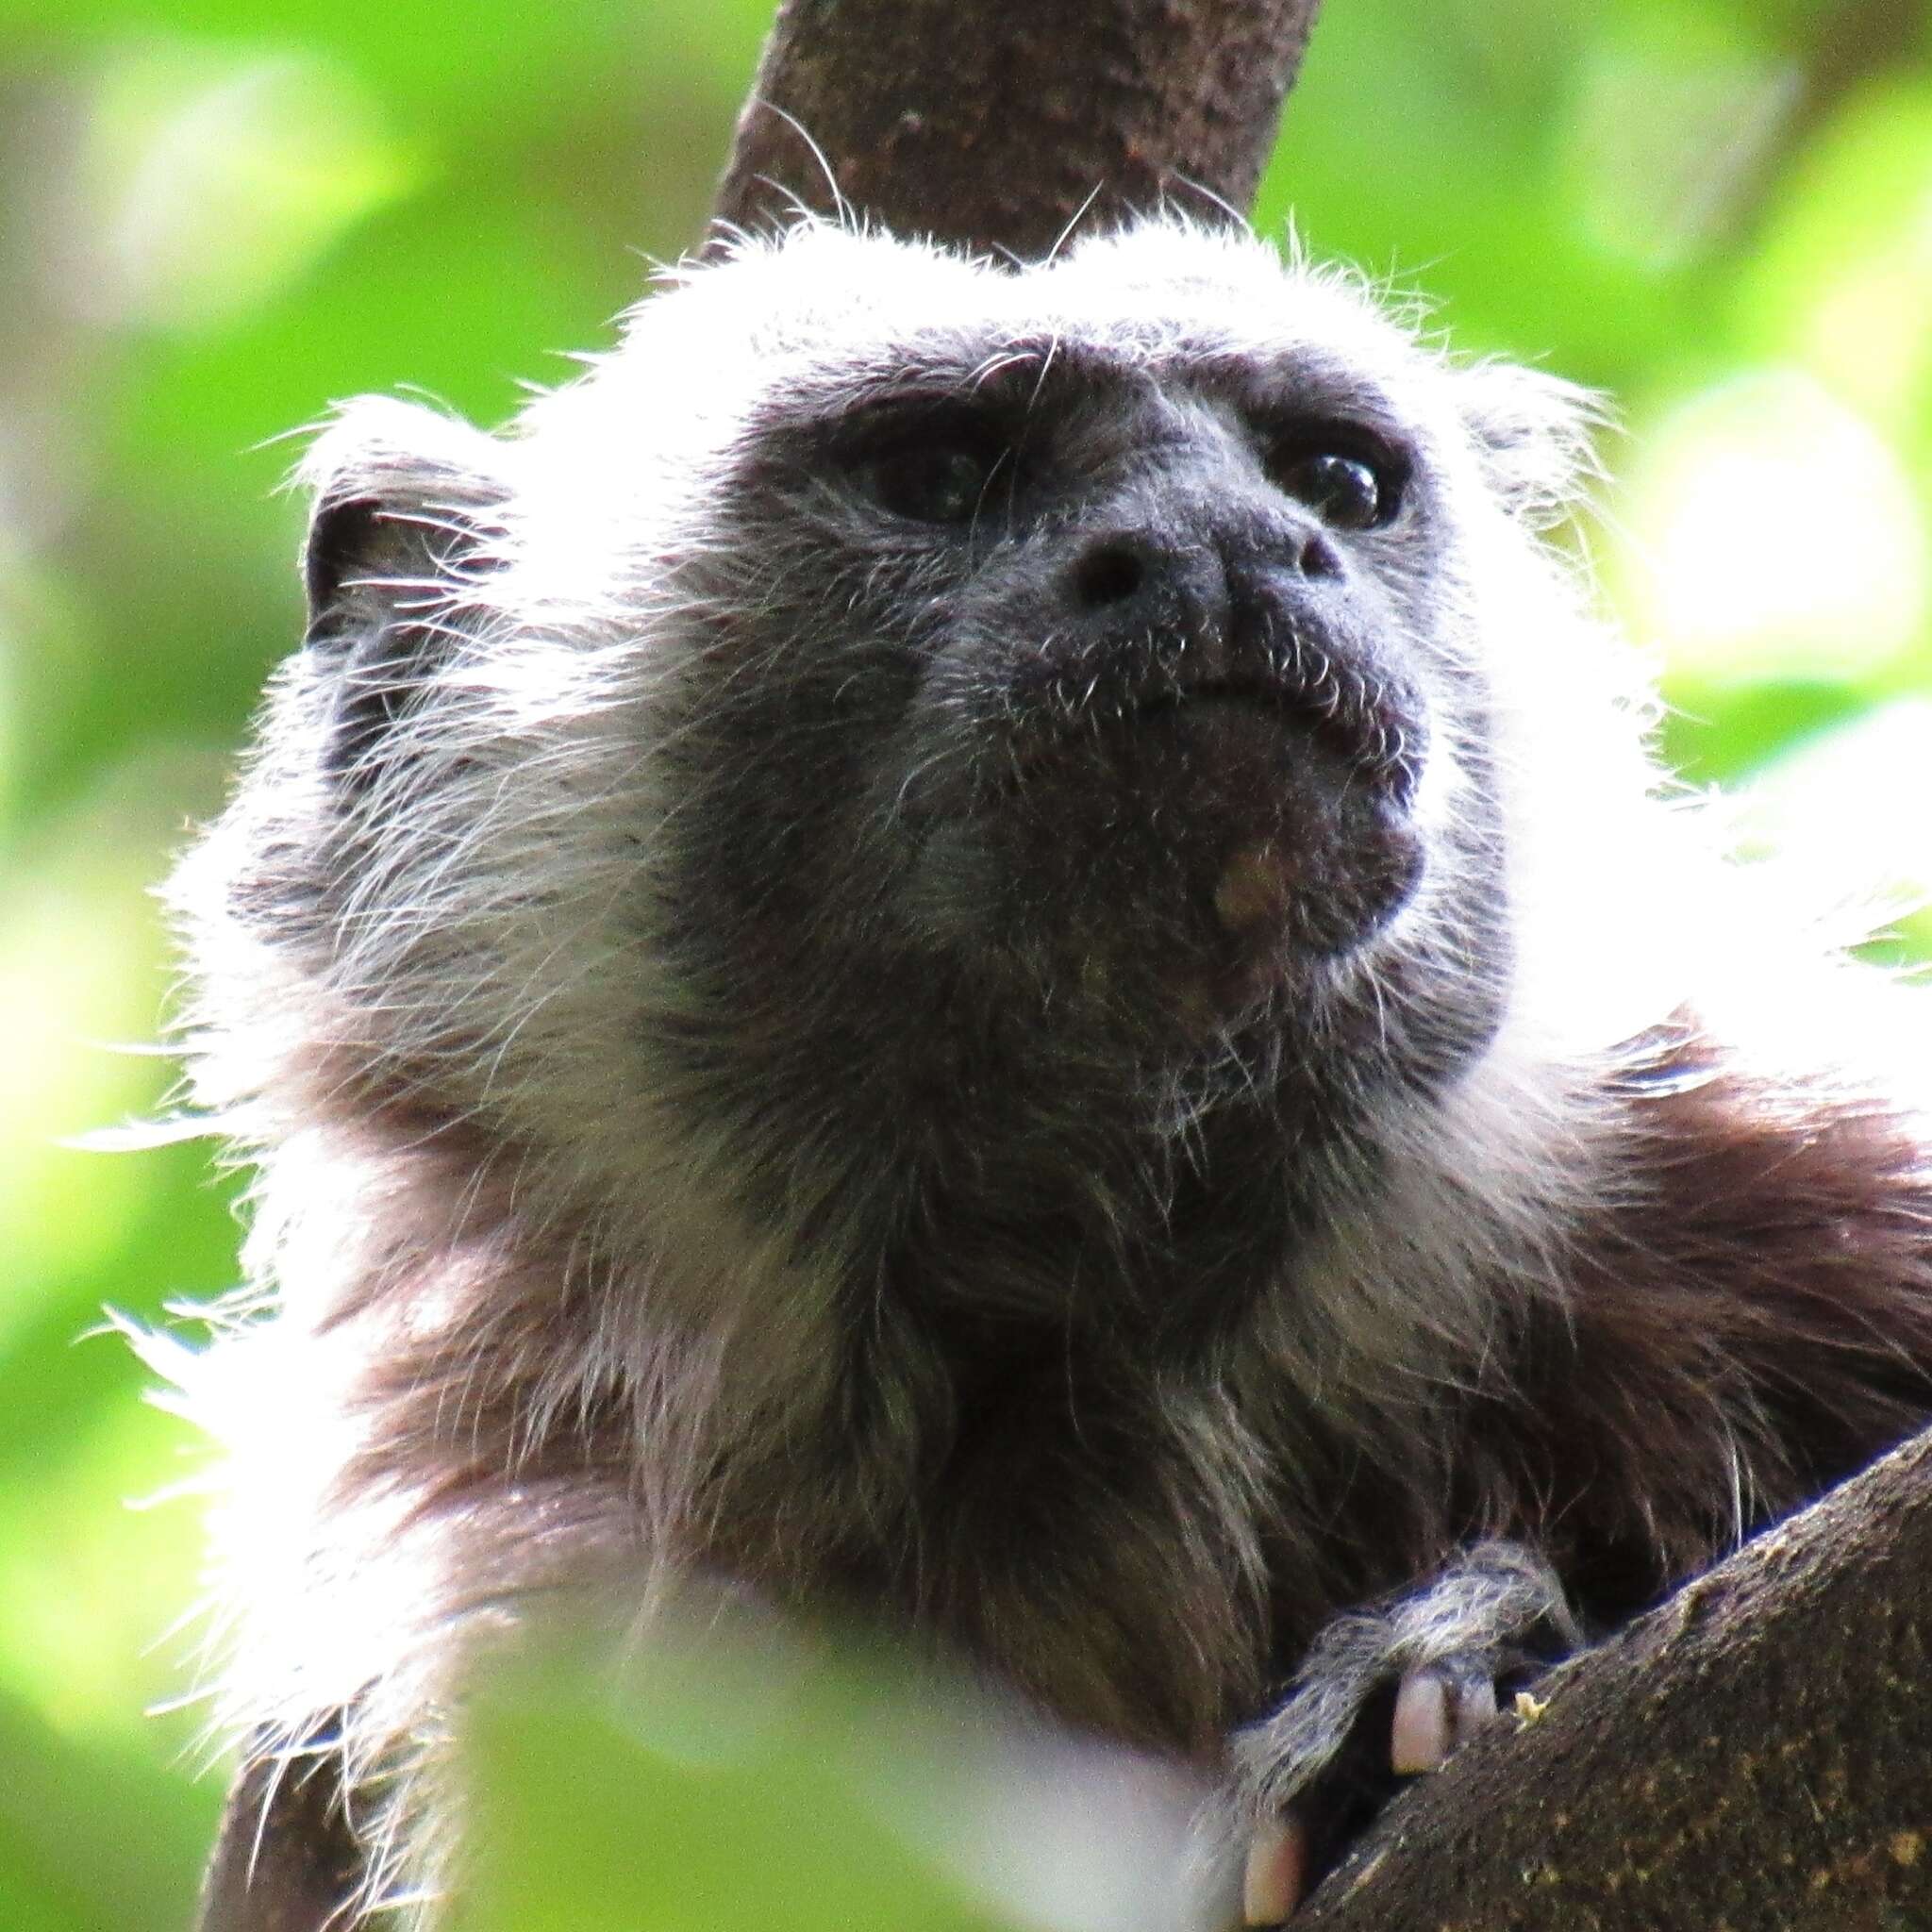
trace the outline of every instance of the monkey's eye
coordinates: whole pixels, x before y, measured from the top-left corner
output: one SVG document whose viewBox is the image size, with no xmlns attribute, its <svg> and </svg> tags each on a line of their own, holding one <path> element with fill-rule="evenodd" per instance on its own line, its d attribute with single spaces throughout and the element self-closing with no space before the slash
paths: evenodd
<svg viewBox="0 0 1932 1932">
<path fill-rule="evenodd" d="M 1297 455 L 1273 468 L 1274 478 L 1283 491 L 1314 510 L 1331 527 L 1347 530 L 1368 530 L 1391 522 L 1400 506 L 1400 479 L 1389 466 L 1378 465 L 1363 458 L 1332 450 L 1321 450 Z"/>
<path fill-rule="evenodd" d="M 979 511 L 988 488 L 1004 452 L 984 437 L 964 429 L 940 431 L 907 439 L 874 457 L 867 466 L 867 483 L 875 500 L 892 514 L 922 523 L 950 525 L 970 522 Z"/>
</svg>

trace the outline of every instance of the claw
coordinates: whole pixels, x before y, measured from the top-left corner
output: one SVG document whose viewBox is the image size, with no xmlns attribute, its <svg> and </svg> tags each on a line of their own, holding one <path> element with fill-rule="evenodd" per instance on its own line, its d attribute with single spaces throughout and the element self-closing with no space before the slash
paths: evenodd
<svg viewBox="0 0 1932 1932">
<path fill-rule="evenodd" d="M 1274 1926 L 1287 1920 L 1300 1904 L 1306 1881 L 1308 1853 L 1305 1829 L 1297 1820 L 1285 1816 L 1261 1824 L 1249 1847 L 1243 1880 L 1243 1920 L 1248 1926 Z"/>
<path fill-rule="evenodd" d="M 1403 1677 L 1398 1690 L 1391 1726 L 1391 1768 L 1401 1776 L 1435 1771 L 1450 1753 L 1452 1727 L 1449 1683 L 1439 1673 L 1424 1669 Z"/>
<path fill-rule="evenodd" d="M 1482 1673 L 1460 1674 L 1428 1667 L 1405 1675 L 1398 1689 L 1391 1726 L 1391 1765 L 1396 1774 L 1408 1775 L 1435 1771 L 1497 1714 L 1493 1680 Z"/>
<path fill-rule="evenodd" d="M 1480 1730 L 1494 1721 L 1499 1713 L 1494 1680 L 1485 1673 L 1463 1680 L 1457 1686 L 1455 1707 L 1455 1730 L 1451 1749 L 1459 1749 Z"/>
</svg>

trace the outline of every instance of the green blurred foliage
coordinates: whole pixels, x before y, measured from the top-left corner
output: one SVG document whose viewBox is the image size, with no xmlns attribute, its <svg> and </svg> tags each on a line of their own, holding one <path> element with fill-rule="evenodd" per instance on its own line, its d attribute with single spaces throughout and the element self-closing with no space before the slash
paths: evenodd
<svg viewBox="0 0 1932 1932">
<path fill-rule="evenodd" d="M 934 1707 L 908 1719 L 891 1674 L 805 1666 L 767 1633 L 734 1660 L 709 1641 L 685 1657 L 655 1649 L 645 1689 L 670 1681 L 685 1698 L 597 1696 L 597 1676 L 557 1661 L 493 1685 L 476 1708 L 467 1737 L 477 1857 L 462 1920 L 463 1932 L 623 1932 L 761 1925 L 782 1899 L 785 1920 L 799 1932 L 1019 1932 L 1012 1920 L 968 1897 L 917 1822 L 880 1799 L 895 1750 L 920 1735 L 933 1747 L 958 1735 L 954 1714 Z M 970 1772 L 948 1794 L 969 1802 Z"/>
<path fill-rule="evenodd" d="M 350 392 L 410 384 L 489 421 L 609 337 L 608 321 L 696 233 L 765 23 L 768 0 L 587 0 L 554 10 L 490 0 L 297 8 L 268 0 L 0 0 L 0 986 L 11 1019 L 0 1080 L 0 1921 L 16 1932 L 181 1924 L 218 1801 L 192 1710 L 142 1715 L 181 1690 L 192 1640 L 168 1631 L 197 1588 L 192 1503 L 158 1501 L 196 1467 L 189 1432 L 141 1400 L 146 1374 L 101 1322 L 104 1306 L 149 1321 L 233 1279 L 232 1192 L 195 1146 L 129 1157 L 75 1152 L 63 1139 L 163 1104 L 167 1062 L 108 1050 L 155 1040 L 170 967 L 148 887 L 189 822 L 213 808 L 263 675 L 296 634 L 298 506 L 277 492 L 295 430 Z M 1921 8 L 1851 0 L 1329 0 L 1260 212 L 1434 300 L 1440 324 L 1467 348 L 1525 356 L 1609 391 L 1623 411 L 1603 512 L 1586 534 L 1624 623 L 1656 650 L 1669 699 L 1664 745 L 1692 782 L 1742 789 L 1768 826 L 1824 835 L 1839 871 L 1910 893 L 1932 882 L 1932 68 Z M 571 1818 L 570 1863 L 592 1874 L 652 1828 L 692 1847 L 716 1828 L 755 1866 L 793 1868 L 817 1817 L 808 1883 L 848 1902 L 824 1924 L 913 1923 L 878 1902 L 916 1892 L 932 1925 L 992 1924 L 882 1844 L 804 1732 L 711 1811 L 631 1737 L 597 1743 L 510 1713 L 486 1720 L 479 1747 L 541 1768 L 506 1783 L 504 1842 L 542 1842 Z M 513 1869 L 493 1924 L 603 1924 L 586 1903 L 541 1906 Z M 705 1924 L 749 1924 L 800 1895 L 784 1879 L 711 1897 Z M 558 1802 L 595 1765 L 600 1804 Z"/>
<path fill-rule="evenodd" d="M 764 1926 L 777 1908 L 798 1932 L 1173 1932 L 1182 1923 L 1187 1829 L 1202 1791 L 1176 1770 L 1031 1724 L 1012 1699 L 921 1672 L 874 1638 L 781 1624 L 738 1602 L 663 1603 L 648 1637 L 598 1650 L 557 1645 L 494 1672 L 467 1714 L 461 1769 L 475 1821 L 458 1932 L 664 1932 Z"/>
</svg>

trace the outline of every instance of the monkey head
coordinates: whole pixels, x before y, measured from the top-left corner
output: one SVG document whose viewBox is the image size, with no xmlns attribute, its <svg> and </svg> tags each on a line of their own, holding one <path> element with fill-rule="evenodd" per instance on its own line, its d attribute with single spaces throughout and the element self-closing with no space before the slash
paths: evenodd
<svg viewBox="0 0 1932 1932">
<path fill-rule="evenodd" d="M 1298 1124 L 1441 1086 L 1487 1048 L 1511 995 L 1515 848 L 1539 835 L 1511 796 L 1538 758 L 1589 759 L 1600 694 L 1550 702 L 1550 666 L 1579 628 L 1533 526 L 1568 486 L 1580 448 L 1574 393 L 1524 371 L 1453 365 L 1344 276 L 1281 262 L 1259 243 L 1167 223 L 1089 242 L 1022 270 L 813 225 L 684 274 L 632 316 L 620 347 L 494 438 L 399 403 L 353 405 L 311 455 L 310 641 L 277 694 L 262 757 L 232 817 L 253 822 L 225 901 L 242 938 L 277 948 L 280 997 L 323 998 L 358 1078 L 430 1099 L 623 1191 L 646 1145 L 717 1153 L 795 1222 L 830 1180 L 972 1122 L 983 1141 L 1090 1108 L 1198 1118 L 1214 1085 L 1273 1094 Z"/>
</svg>

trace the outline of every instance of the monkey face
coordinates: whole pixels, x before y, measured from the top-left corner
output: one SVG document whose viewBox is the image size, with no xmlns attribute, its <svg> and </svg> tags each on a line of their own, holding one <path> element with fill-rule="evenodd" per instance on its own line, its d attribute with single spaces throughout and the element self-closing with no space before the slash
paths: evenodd
<svg viewBox="0 0 1932 1932">
<path fill-rule="evenodd" d="M 692 563 L 691 607 L 709 612 L 703 680 L 689 686 L 675 791 L 705 794 L 690 824 L 717 831 L 690 875 L 704 886 L 703 931 L 755 934 L 750 955 L 822 979 L 795 952 L 799 940 L 860 950 L 1189 1038 L 1223 1033 L 1268 1008 L 1311 1016 L 1366 971 L 1400 973 L 1402 918 L 1437 874 L 1430 920 L 1493 911 L 1469 882 L 1496 823 L 1480 787 L 1485 676 L 1462 624 L 1454 517 L 1446 512 L 1441 413 L 1412 408 L 1420 356 L 1373 336 L 1367 355 L 1311 327 L 1273 273 L 1258 314 L 1250 287 L 1159 279 L 1132 291 L 1081 282 L 1079 255 L 1066 268 L 975 278 L 983 321 L 887 314 L 833 356 L 796 351 L 734 438 L 717 488 L 727 532 Z"/>
<path fill-rule="evenodd" d="M 982 397 L 970 414 L 912 412 L 847 475 L 890 520 L 929 525 L 928 541 L 958 544 L 950 592 L 928 608 L 918 685 L 877 765 L 913 843 L 906 900 L 914 929 L 1034 950 L 1046 971 L 1107 984 L 1151 975 L 1198 1016 L 1226 1017 L 1298 971 L 1367 943 L 1410 894 L 1425 860 L 1413 811 L 1428 735 L 1426 692 L 1391 646 L 1400 628 L 1375 554 L 1404 516 L 1408 453 L 1362 423 L 1311 411 L 1306 395 L 1277 416 L 1251 407 L 1183 356 L 1170 368 L 1125 367 L 1060 341 L 1001 376 L 1024 411 Z"/>
</svg>

